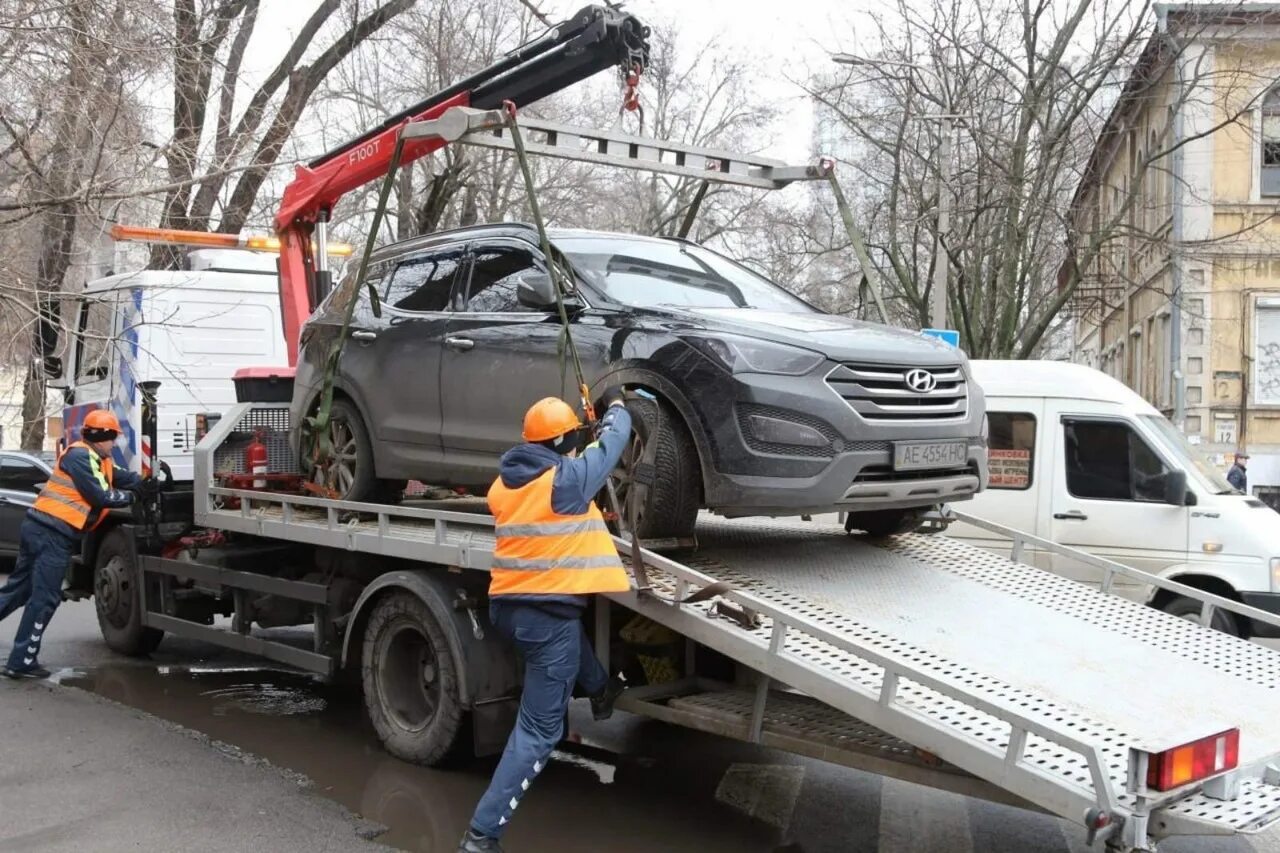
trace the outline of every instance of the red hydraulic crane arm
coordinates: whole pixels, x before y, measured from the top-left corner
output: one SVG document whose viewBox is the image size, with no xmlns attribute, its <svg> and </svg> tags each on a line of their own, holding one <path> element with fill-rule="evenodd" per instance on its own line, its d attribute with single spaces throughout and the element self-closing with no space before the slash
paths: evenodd
<svg viewBox="0 0 1280 853">
<path fill-rule="evenodd" d="M 323 245 L 328 216 L 342 195 L 387 174 L 398 134 L 405 123 L 436 118 L 453 105 L 492 110 L 509 100 L 522 107 L 561 90 L 604 69 L 617 66 L 627 72 L 644 70 L 649 59 L 648 28 L 632 16 L 607 6 L 588 6 L 535 40 L 521 46 L 492 65 L 386 120 L 383 124 L 329 152 L 305 166 L 297 166 L 295 178 L 286 188 L 274 223 L 281 239 L 280 288 L 283 328 L 290 367 L 296 366 L 300 328 L 327 292 L 330 284 L 324 252 L 312 252 L 312 234 Z M 406 142 L 401 159 L 402 166 L 443 147 L 444 142 L 437 139 L 419 139 Z"/>
</svg>

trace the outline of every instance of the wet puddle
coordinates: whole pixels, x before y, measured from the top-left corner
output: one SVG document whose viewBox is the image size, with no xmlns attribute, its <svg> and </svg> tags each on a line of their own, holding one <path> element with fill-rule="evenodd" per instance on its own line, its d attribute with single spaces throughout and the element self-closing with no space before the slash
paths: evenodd
<svg viewBox="0 0 1280 853">
<path fill-rule="evenodd" d="M 130 664 L 59 672 L 60 683 L 87 690 L 201 733 L 313 780 L 316 791 L 372 822 L 388 828 L 376 841 L 406 850 L 452 853 L 497 759 L 473 760 L 447 770 L 426 768 L 399 761 L 384 752 L 366 720 L 358 692 L 299 673 L 248 666 L 140 666 Z M 719 784 L 740 746 L 619 714 L 622 719 L 589 728 L 592 737 L 560 749 L 519 812 L 505 843 L 515 851 L 571 853 L 578 851 L 695 851 L 705 853 L 773 850 L 779 842 L 777 831 L 716 799 Z M 570 730 L 576 730 L 584 709 L 573 710 Z"/>
</svg>

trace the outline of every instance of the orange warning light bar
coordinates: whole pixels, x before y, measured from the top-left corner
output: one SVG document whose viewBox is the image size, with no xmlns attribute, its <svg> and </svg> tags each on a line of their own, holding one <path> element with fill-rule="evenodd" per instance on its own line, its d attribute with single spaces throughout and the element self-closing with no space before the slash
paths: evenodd
<svg viewBox="0 0 1280 853">
<path fill-rule="evenodd" d="M 109 229 L 113 240 L 234 249 L 280 252 L 280 242 L 278 238 L 258 235 L 245 237 L 237 235 L 185 230 L 130 226 L 115 224 Z M 346 257 L 353 255 L 352 245 L 343 243 L 329 243 L 328 255 Z"/>
</svg>

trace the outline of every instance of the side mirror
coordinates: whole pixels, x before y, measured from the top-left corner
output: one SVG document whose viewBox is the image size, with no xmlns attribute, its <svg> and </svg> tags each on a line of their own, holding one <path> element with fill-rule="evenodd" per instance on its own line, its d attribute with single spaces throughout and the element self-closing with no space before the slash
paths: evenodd
<svg viewBox="0 0 1280 853">
<path fill-rule="evenodd" d="M 537 310 L 548 310 L 554 308 L 556 304 L 556 294 L 554 285 L 549 275 L 545 272 L 534 270 L 530 270 L 521 275 L 517 290 L 517 300 L 523 306 Z"/>
<path fill-rule="evenodd" d="M 1178 469 L 1166 472 L 1164 479 L 1164 502 L 1170 505 L 1182 507 L 1188 505 L 1187 476 L 1185 471 Z"/>
</svg>

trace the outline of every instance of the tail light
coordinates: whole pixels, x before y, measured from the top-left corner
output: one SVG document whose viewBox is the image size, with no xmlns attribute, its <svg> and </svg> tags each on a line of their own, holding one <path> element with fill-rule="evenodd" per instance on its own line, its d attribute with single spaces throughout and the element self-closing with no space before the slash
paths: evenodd
<svg viewBox="0 0 1280 853">
<path fill-rule="evenodd" d="M 1166 791 L 1201 780 L 1236 767 L 1239 759 L 1239 729 L 1231 729 L 1218 734 L 1158 753 L 1151 753 L 1148 763 L 1147 787 L 1156 791 Z"/>
</svg>

